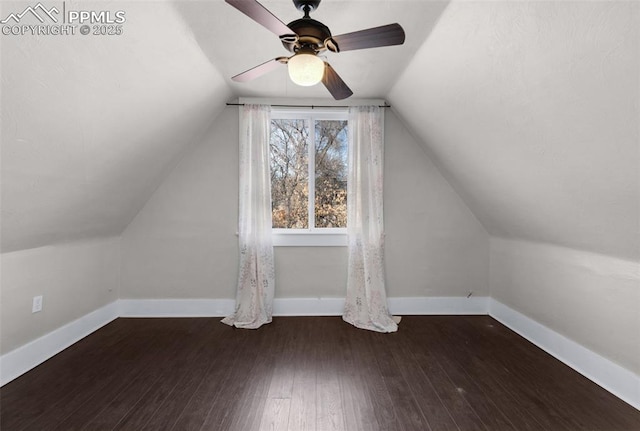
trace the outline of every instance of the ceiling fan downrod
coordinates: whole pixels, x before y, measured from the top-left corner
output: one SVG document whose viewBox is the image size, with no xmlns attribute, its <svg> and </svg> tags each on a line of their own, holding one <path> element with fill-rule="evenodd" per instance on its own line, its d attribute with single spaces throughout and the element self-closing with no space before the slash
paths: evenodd
<svg viewBox="0 0 640 431">
<path fill-rule="evenodd" d="M 317 9 L 320 3 L 320 0 L 293 0 L 295 7 L 299 10 L 304 13 L 304 18 L 310 18 L 309 14 Z"/>
</svg>

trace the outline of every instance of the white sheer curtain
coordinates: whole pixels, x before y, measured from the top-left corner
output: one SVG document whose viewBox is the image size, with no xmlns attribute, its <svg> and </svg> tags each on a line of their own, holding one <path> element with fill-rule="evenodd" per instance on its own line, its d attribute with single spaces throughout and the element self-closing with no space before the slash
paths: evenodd
<svg viewBox="0 0 640 431">
<path fill-rule="evenodd" d="M 235 313 L 221 321 L 226 324 L 240 328 L 254 329 L 271 322 L 275 279 L 272 237 L 269 142 L 270 136 L 270 107 L 261 105 L 245 105 L 241 110 L 240 123 L 239 230 L 240 260 Z"/>
<path fill-rule="evenodd" d="M 349 246 L 347 294 L 343 319 L 356 327 L 381 332 L 397 332 L 399 319 L 390 315 L 388 309 L 385 288 L 384 257 L 383 183 L 384 127 L 384 113 L 382 108 L 372 106 L 350 107 L 349 116 L 347 219 L 347 226 Z"/>
</svg>

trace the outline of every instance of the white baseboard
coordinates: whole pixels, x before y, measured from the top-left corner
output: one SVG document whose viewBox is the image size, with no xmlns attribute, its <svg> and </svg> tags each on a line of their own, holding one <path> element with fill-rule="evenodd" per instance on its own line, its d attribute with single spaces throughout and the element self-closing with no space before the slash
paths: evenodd
<svg viewBox="0 0 640 431">
<path fill-rule="evenodd" d="M 0 357 L 0 386 L 4 385 L 30 370 L 105 325 L 119 317 L 118 300 L 111 303 L 57 329 L 5 354 Z"/>
<path fill-rule="evenodd" d="M 231 299 L 120 299 L 120 317 L 223 317 L 233 313 L 235 306 L 235 300 Z M 390 313 L 398 315 L 445 315 L 488 314 L 488 297 L 474 297 L 470 298 L 462 297 L 393 297 L 388 299 Z M 344 298 L 274 298 L 273 316 L 341 316 L 344 308 Z"/>
<path fill-rule="evenodd" d="M 489 315 L 581 374 L 640 411 L 640 376 L 603 357 L 530 318 L 516 311 L 494 299 L 489 300 Z"/>
<path fill-rule="evenodd" d="M 235 306 L 235 300 L 231 299 L 121 299 L 121 317 L 225 317 L 233 313 Z M 341 315 L 344 304 L 344 299 L 338 298 L 287 298 L 279 299 L 274 299 L 273 316 L 326 316 Z"/>
<path fill-rule="evenodd" d="M 235 308 L 235 300 L 231 299 L 120 299 L 120 317 L 223 317 L 232 313 Z"/>
<path fill-rule="evenodd" d="M 390 312 L 395 315 L 484 315 L 488 314 L 489 297 L 391 297 L 387 299 Z"/>
<path fill-rule="evenodd" d="M 273 316 L 341 316 L 343 312 L 345 302 L 344 298 L 276 298 L 274 301 Z"/>
</svg>

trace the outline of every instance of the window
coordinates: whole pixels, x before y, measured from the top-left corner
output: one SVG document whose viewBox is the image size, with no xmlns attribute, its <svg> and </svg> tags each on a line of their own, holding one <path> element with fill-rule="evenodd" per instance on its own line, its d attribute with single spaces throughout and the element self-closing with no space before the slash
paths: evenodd
<svg viewBox="0 0 640 431">
<path fill-rule="evenodd" d="M 274 234 L 274 245 L 346 245 L 347 205 L 347 153 L 348 131 L 347 111 L 341 110 L 334 110 L 326 112 L 304 111 L 287 111 L 273 110 L 272 114 L 270 143 L 272 211 Z"/>
</svg>

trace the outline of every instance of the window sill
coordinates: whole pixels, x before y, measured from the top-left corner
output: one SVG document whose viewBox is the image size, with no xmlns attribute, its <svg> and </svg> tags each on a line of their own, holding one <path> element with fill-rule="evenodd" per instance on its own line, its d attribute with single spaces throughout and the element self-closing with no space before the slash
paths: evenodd
<svg viewBox="0 0 640 431">
<path fill-rule="evenodd" d="M 322 229 L 322 231 L 315 230 L 315 231 L 304 230 L 274 229 L 272 234 L 273 246 L 291 246 L 298 247 L 317 246 L 344 247 L 348 246 L 347 232 L 346 229 Z"/>
</svg>

